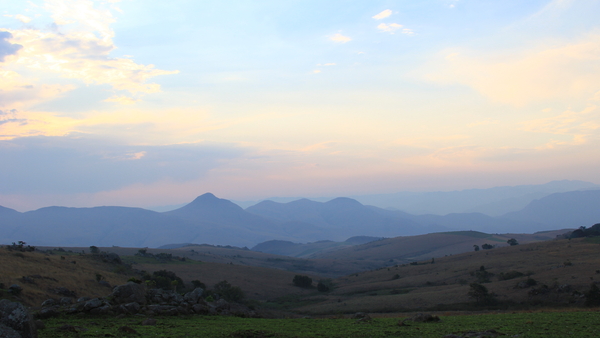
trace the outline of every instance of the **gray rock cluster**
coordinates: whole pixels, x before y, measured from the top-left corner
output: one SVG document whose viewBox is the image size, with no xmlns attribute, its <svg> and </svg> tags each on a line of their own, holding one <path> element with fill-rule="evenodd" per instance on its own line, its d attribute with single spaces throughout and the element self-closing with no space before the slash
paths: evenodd
<svg viewBox="0 0 600 338">
<path fill-rule="evenodd" d="M 91 299 L 86 297 L 79 298 L 75 303 L 69 303 L 62 299 L 58 301 L 50 299 L 42 302 L 42 309 L 37 312 L 36 316 L 42 319 L 56 316 L 62 313 L 70 314 L 85 313 L 96 315 L 117 315 L 140 314 L 149 316 L 166 315 L 185 315 L 194 314 L 231 315 L 243 317 L 255 317 L 256 313 L 243 305 L 235 303 L 230 303 L 222 299 L 214 302 L 206 302 L 202 297 L 203 289 L 197 288 L 183 295 L 177 293 L 171 290 L 155 289 L 147 289 L 145 285 L 131 282 L 123 285 L 116 286 L 108 297 Z"/>
<path fill-rule="evenodd" d="M 34 321 L 31 315 L 22 304 L 3 299 L 4 300 L 0 300 L 0 337 L 7 338 L 37 338 L 37 329 Z"/>
</svg>

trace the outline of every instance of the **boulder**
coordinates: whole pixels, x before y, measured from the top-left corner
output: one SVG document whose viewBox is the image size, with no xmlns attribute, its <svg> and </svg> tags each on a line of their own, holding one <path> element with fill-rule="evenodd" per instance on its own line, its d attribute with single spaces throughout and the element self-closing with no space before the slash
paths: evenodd
<svg viewBox="0 0 600 338">
<path fill-rule="evenodd" d="M 201 288 L 195 288 L 193 291 L 189 292 L 184 295 L 184 300 L 187 302 L 191 304 L 197 304 L 198 302 L 201 298 L 203 293 L 203 289 Z"/>
<path fill-rule="evenodd" d="M 13 329 L 2 324 L 0 324 L 0 337 L 5 338 L 22 338 L 22 337 L 19 332 Z"/>
<path fill-rule="evenodd" d="M 98 308 L 104 305 L 104 301 L 102 299 L 98 298 L 94 298 L 86 302 L 83 308 L 84 311 L 90 311 L 96 308 Z"/>
<path fill-rule="evenodd" d="M 18 335 L 17 338 L 37 338 L 37 330 L 32 316 L 22 304 L 9 301 L 9 300 L 4 299 L 0 301 L 0 334 L 1 337 L 15 337 L 15 331 Z"/>
<path fill-rule="evenodd" d="M 112 300 L 113 303 L 118 304 L 126 304 L 135 302 L 141 305 L 145 305 L 147 301 L 146 300 L 146 288 L 144 284 L 139 284 L 132 282 L 128 282 L 127 284 L 116 286 L 113 290 L 112 294 L 108 298 Z"/>
<path fill-rule="evenodd" d="M 140 304 L 135 302 L 130 303 L 124 304 L 119 306 L 119 312 L 124 313 L 135 314 L 139 312 L 141 308 Z"/>
<path fill-rule="evenodd" d="M 44 307 L 51 307 L 56 305 L 56 301 L 53 299 L 48 299 L 42 303 L 41 306 Z"/>
</svg>

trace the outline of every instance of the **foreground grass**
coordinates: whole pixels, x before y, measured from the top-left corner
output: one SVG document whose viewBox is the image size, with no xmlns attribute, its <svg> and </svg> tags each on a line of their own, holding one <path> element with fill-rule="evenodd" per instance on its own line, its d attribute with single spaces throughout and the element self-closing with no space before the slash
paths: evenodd
<svg viewBox="0 0 600 338">
<path fill-rule="evenodd" d="M 211 337 L 394 337 L 442 337 L 448 334 L 461 334 L 471 331 L 481 332 L 489 330 L 494 330 L 509 337 L 597 337 L 600 327 L 600 312 L 594 311 L 566 312 L 487 314 L 451 316 L 441 316 L 442 322 L 436 323 L 416 323 L 408 322 L 406 327 L 397 324 L 403 317 L 389 318 L 375 318 L 370 322 L 360 323 L 352 319 L 251 319 L 232 317 L 214 316 L 158 317 L 156 326 L 141 326 L 143 317 L 131 317 L 122 319 L 93 317 L 63 317 L 46 320 L 46 329 L 39 331 L 39 338 L 62 337 L 168 337 L 172 338 Z"/>
</svg>

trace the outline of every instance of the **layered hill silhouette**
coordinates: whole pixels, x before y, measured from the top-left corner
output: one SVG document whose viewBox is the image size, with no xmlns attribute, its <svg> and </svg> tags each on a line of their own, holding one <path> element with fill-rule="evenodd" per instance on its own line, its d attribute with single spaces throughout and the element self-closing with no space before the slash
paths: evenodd
<svg viewBox="0 0 600 338">
<path fill-rule="evenodd" d="M 119 207 L 71 208 L 63 207 L 48 207 L 23 213 L 4 207 L 0 207 L 0 243 L 25 241 L 33 245 L 60 246 L 107 246 L 154 247 L 172 243 L 203 243 L 252 247 L 260 243 L 271 240 L 298 242 L 312 242 L 327 240 L 341 242 L 353 236 L 396 237 L 457 230 L 472 230 L 490 233 L 532 233 L 538 231 L 589 226 L 600 221 L 600 189 L 553 194 L 532 202 L 525 209 L 498 217 L 493 217 L 478 213 L 451 214 L 443 216 L 435 215 L 412 215 L 401 211 L 387 210 L 371 206 L 366 206 L 351 198 L 337 198 L 327 202 L 317 202 L 304 199 L 287 203 L 264 201 L 245 210 L 228 200 L 220 199 L 209 193 L 200 196 L 190 203 L 176 210 L 160 213 L 139 208 Z"/>
</svg>

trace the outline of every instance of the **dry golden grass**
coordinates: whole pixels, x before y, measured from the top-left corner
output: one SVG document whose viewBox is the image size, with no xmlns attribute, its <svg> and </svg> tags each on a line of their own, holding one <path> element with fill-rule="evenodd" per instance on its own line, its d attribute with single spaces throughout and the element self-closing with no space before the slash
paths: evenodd
<svg viewBox="0 0 600 338">
<path fill-rule="evenodd" d="M 248 298 L 260 300 L 269 300 L 288 295 L 309 295 L 312 291 L 293 286 L 292 280 L 297 273 L 288 271 L 268 268 L 215 263 L 201 263 L 199 264 L 179 264 L 175 265 L 165 264 L 140 264 L 136 265 L 136 269 L 141 269 L 151 272 L 164 269 L 175 272 L 178 276 L 182 278 L 186 284 L 193 280 L 199 280 L 204 283 L 211 289 L 217 283 L 221 281 L 226 280 L 233 285 L 241 288 L 245 293 Z M 317 276 L 312 275 L 313 279 L 318 280 Z"/>
<path fill-rule="evenodd" d="M 116 266 L 93 259 L 89 256 L 71 255 L 62 255 L 66 259 L 61 259 L 61 255 L 51 255 L 38 252 L 24 252 L 10 251 L 5 248 L 0 248 L 0 282 L 4 284 L 6 289 L 13 284 L 18 284 L 24 289 L 19 299 L 28 306 L 38 306 L 45 300 L 51 298 L 58 299 L 62 297 L 49 290 L 63 287 L 75 292 L 77 296 L 102 297 L 111 293 L 112 289 L 98 284 L 96 280 L 96 273 L 100 274 L 112 285 L 123 284 L 130 277 L 112 272 Z M 47 278 L 32 278 L 36 284 L 22 282 L 22 276 L 32 276 L 37 275 Z M 9 296 L 5 292 L 4 297 Z"/>
<path fill-rule="evenodd" d="M 496 293 L 500 301 L 506 301 L 534 303 L 553 303 L 560 306 L 568 306 L 573 302 L 581 306 L 584 299 L 573 296 L 571 292 L 557 292 L 556 286 L 568 284 L 572 289 L 585 294 L 593 281 L 600 281 L 600 275 L 596 271 L 600 271 L 600 245 L 584 239 L 548 241 L 461 254 L 436 259 L 434 264 L 409 265 L 379 269 L 336 279 L 337 289 L 327 296 L 327 301 L 298 309 L 310 313 L 329 313 L 365 311 L 372 312 L 400 311 L 408 309 L 426 309 L 435 307 L 441 304 L 454 304 L 471 302 L 467 295 L 470 283 L 476 282 L 476 278 L 469 274 L 483 266 L 488 271 L 495 274 L 490 283 L 484 284 L 490 291 Z M 528 277 L 524 277 L 498 282 L 497 274 L 514 270 L 530 274 L 540 285 L 544 284 L 553 289 L 548 295 L 528 296 L 529 289 L 517 289 L 514 285 Z M 399 290 L 401 294 L 390 294 L 390 290 Z M 398 273 L 399 279 L 392 279 Z"/>
</svg>

